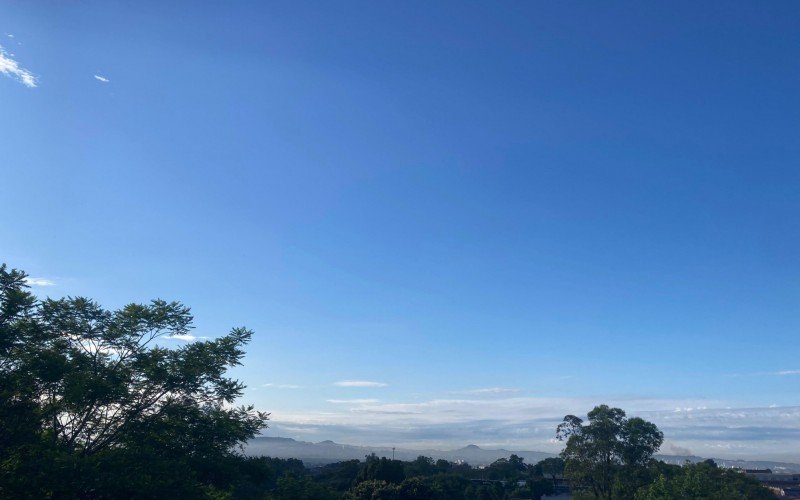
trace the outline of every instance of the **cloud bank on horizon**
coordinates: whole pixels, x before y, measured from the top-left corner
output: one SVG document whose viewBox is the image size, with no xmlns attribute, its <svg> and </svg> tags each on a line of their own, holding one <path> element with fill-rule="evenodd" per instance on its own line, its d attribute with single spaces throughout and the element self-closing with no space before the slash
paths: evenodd
<svg viewBox="0 0 800 500">
<path fill-rule="evenodd" d="M 348 444 L 384 446 L 399 445 L 406 447 L 449 449 L 473 443 L 486 447 L 501 447 L 506 449 L 559 452 L 563 444 L 555 440 L 555 428 L 566 414 L 581 415 L 598 403 L 594 400 L 561 398 L 514 397 L 502 399 L 440 399 L 411 403 L 382 403 L 372 399 L 332 400 L 328 402 L 348 407 L 340 411 L 298 412 L 272 411 L 273 419 L 266 435 L 285 436 L 314 441 L 328 439 Z M 655 423 L 666 434 L 662 453 L 699 455 L 733 459 L 740 458 L 800 461 L 800 407 L 729 408 L 724 401 L 651 399 L 608 399 L 607 404 L 633 410 L 626 412 L 631 416 L 639 416 Z"/>
</svg>

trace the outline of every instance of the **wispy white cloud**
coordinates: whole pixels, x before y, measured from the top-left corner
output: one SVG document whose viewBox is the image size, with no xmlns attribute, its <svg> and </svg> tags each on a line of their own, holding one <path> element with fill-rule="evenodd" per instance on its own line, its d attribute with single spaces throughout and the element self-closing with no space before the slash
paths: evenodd
<svg viewBox="0 0 800 500">
<path fill-rule="evenodd" d="M 466 390 L 457 392 L 459 394 L 485 395 L 500 394 L 505 394 L 516 393 L 521 390 L 515 388 L 495 387 L 491 387 L 489 388 L 482 388 Z"/>
<path fill-rule="evenodd" d="M 24 280 L 29 286 L 44 287 L 54 286 L 57 284 L 53 281 L 48 279 L 42 278 L 36 278 L 28 277 Z"/>
<path fill-rule="evenodd" d="M 37 78 L 28 70 L 19 66 L 18 62 L 12 58 L 12 55 L 7 52 L 1 45 L 0 48 L 0 72 L 6 75 L 16 79 L 26 86 L 32 88 L 37 86 Z"/>
<path fill-rule="evenodd" d="M 280 428 L 282 431 L 302 434 L 314 434 L 319 433 L 320 429 L 313 427 L 308 427 L 296 426 L 298 427 L 290 426 L 283 426 Z"/>
<path fill-rule="evenodd" d="M 333 383 L 335 386 L 342 387 L 385 387 L 389 384 L 373 381 L 359 380 L 344 380 Z"/>
<path fill-rule="evenodd" d="M 165 336 L 164 338 L 170 340 L 175 340 L 187 342 L 192 342 L 203 339 L 207 339 L 209 337 L 201 336 L 195 336 L 191 334 L 176 334 L 174 335 Z"/>
<path fill-rule="evenodd" d="M 266 383 L 261 386 L 262 387 L 266 388 L 287 389 L 299 389 L 303 387 L 304 386 L 292 384 L 280 384 L 270 383 Z"/>
<path fill-rule="evenodd" d="M 732 373 L 725 375 L 730 378 L 753 377 L 780 376 L 800 375 L 800 369 L 786 369 L 788 370 L 772 371 L 767 371 L 744 373 Z"/>
<path fill-rule="evenodd" d="M 372 404 L 381 402 L 377 399 L 328 399 L 327 402 L 334 404 L 355 404 L 357 405 Z"/>
<path fill-rule="evenodd" d="M 453 427 L 472 422 L 504 422 L 508 424 L 528 424 L 532 422 L 558 422 L 567 414 L 584 414 L 599 402 L 588 398 L 528 397 L 514 397 L 499 399 L 473 398 L 455 399 L 436 399 L 419 402 L 368 404 L 355 413 L 351 412 L 334 413 L 330 412 L 316 413 L 312 412 L 292 414 L 282 413 L 282 418 L 321 425 L 326 424 L 350 424 L 360 426 L 391 426 L 395 424 L 422 427 L 439 425 Z M 697 411 L 674 413 L 674 408 L 700 408 L 706 406 L 723 406 L 722 402 L 702 400 L 637 399 L 606 398 L 605 403 L 627 409 L 634 413 L 651 411 L 662 411 L 667 407 L 670 419 L 687 418 L 697 415 Z M 548 437 L 555 432 L 548 431 Z"/>
<path fill-rule="evenodd" d="M 107 78 L 100 75 L 95 74 L 94 77 L 97 80 L 101 82 L 106 83 L 110 82 L 111 81 Z"/>
</svg>

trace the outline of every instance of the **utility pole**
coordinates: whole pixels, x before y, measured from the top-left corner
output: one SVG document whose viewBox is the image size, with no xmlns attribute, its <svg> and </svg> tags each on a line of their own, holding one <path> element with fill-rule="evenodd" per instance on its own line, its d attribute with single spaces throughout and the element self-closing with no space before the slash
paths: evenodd
<svg viewBox="0 0 800 500">
<path fill-rule="evenodd" d="M 395 459 L 395 447 L 392 447 L 392 453 L 393 451 L 392 457 L 393 462 Z"/>
</svg>

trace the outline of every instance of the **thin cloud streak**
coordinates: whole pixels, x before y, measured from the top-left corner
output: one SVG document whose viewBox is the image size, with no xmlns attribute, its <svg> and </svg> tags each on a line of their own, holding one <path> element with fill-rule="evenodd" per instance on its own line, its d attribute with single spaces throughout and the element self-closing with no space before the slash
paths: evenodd
<svg viewBox="0 0 800 500">
<path fill-rule="evenodd" d="M 189 334 L 176 334 L 174 335 L 165 336 L 164 338 L 170 340 L 175 340 L 187 342 L 193 342 L 202 339 L 206 339 L 209 337 L 200 336 L 200 337 Z"/>
<path fill-rule="evenodd" d="M 25 279 L 25 283 L 30 286 L 41 287 L 45 287 L 54 286 L 57 284 L 53 281 L 48 279 L 42 278 L 35 278 L 29 277 Z"/>
<path fill-rule="evenodd" d="M 100 75 L 95 74 L 94 77 L 97 80 L 104 83 L 109 83 L 110 81 L 109 79 Z"/>
<path fill-rule="evenodd" d="M 353 387 L 372 388 L 385 387 L 389 385 L 381 382 L 372 381 L 358 380 L 345 380 L 343 381 L 339 381 L 334 383 L 335 386 L 342 387 Z"/>
<path fill-rule="evenodd" d="M 332 404 L 354 404 L 358 405 L 371 404 L 379 403 L 381 401 L 377 399 L 329 399 L 325 401 Z"/>
<path fill-rule="evenodd" d="M 262 387 L 266 388 L 285 389 L 299 389 L 303 387 L 304 386 L 292 384 L 280 384 L 270 383 L 266 383 L 261 386 Z"/>
<path fill-rule="evenodd" d="M 766 371 L 746 373 L 735 373 L 727 374 L 726 376 L 731 378 L 750 377 L 780 376 L 800 375 L 800 369 L 788 369 L 790 370 L 770 371 Z"/>
<path fill-rule="evenodd" d="M 459 394 L 486 395 L 497 394 L 507 394 L 520 392 L 520 390 L 515 388 L 493 387 L 488 388 L 482 388 L 460 391 L 456 393 Z"/>
<path fill-rule="evenodd" d="M 30 88 L 35 88 L 37 85 L 37 78 L 28 70 L 19 66 L 18 62 L 12 58 L 12 55 L 7 52 L 1 45 L 0 47 L 0 72 L 8 76 L 16 79 L 24 85 Z"/>
</svg>

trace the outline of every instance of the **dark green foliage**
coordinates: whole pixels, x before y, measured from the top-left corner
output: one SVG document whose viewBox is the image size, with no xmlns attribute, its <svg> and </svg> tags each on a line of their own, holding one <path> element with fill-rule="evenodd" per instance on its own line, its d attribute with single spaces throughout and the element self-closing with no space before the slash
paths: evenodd
<svg viewBox="0 0 800 500">
<path fill-rule="evenodd" d="M 345 494 L 344 498 L 348 500 L 401 500 L 399 484 L 393 484 L 383 480 L 370 479 L 360 483 Z"/>
<path fill-rule="evenodd" d="M 554 478 L 559 476 L 560 459 L 548 459 L 532 466 L 526 466 L 524 475 L 515 480 L 509 478 L 487 479 L 485 472 L 494 465 L 495 471 L 505 469 L 514 474 L 519 468 L 511 468 L 507 464 L 520 462 L 516 459 L 499 460 L 484 469 L 463 469 L 466 474 L 442 473 L 423 465 L 432 474 L 409 477 L 398 483 L 377 479 L 366 479 L 351 487 L 333 488 L 331 483 L 352 481 L 368 463 L 351 460 L 329 465 L 307 472 L 300 461 L 259 458 L 237 466 L 240 471 L 251 470 L 249 474 L 243 474 L 235 483 L 233 498 L 304 499 L 318 498 L 323 499 L 342 498 L 351 500 L 372 499 L 406 500 L 505 499 L 524 498 L 539 499 L 554 492 Z M 684 467 L 651 461 L 647 469 L 654 479 L 633 493 L 625 490 L 615 483 L 610 497 L 643 500 L 663 500 L 675 498 L 742 499 L 772 499 L 768 491 L 741 473 L 716 468 L 708 463 Z M 406 471 L 426 463 L 440 469 L 443 464 L 437 464 L 424 457 L 403 464 Z M 579 490 L 572 495 L 576 498 L 596 498 L 590 490 Z M 539 474 L 543 470 L 551 471 L 550 478 Z M 367 458 L 375 463 L 375 456 Z M 263 479 L 259 484 L 256 480 L 259 476 Z"/>
<path fill-rule="evenodd" d="M 441 460 L 436 461 L 422 456 L 410 462 L 394 461 L 369 455 L 364 462 L 350 461 L 331 464 L 315 470 L 313 477 L 317 483 L 330 487 L 336 484 L 343 484 L 355 477 L 356 484 L 345 492 L 344 499 L 379 498 L 406 500 L 428 499 L 435 500 L 450 500 L 468 498 L 513 498 L 517 495 L 529 498 L 537 498 L 552 491 L 552 480 L 531 475 L 532 467 L 526 466 L 520 457 L 500 460 L 483 469 L 475 469 L 465 464 L 456 464 Z M 486 480 L 487 470 L 492 471 L 491 476 L 500 477 L 502 469 L 508 471 L 514 477 Z M 404 471 L 407 477 L 398 483 L 399 470 Z M 524 486 L 518 486 L 517 481 L 521 481 Z"/>
<path fill-rule="evenodd" d="M 533 470 L 537 475 L 541 475 L 546 477 L 555 478 L 555 477 L 563 474 L 564 470 L 564 460 L 559 457 L 554 457 L 550 458 L 547 458 L 539 462 L 533 466 Z"/>
<path fill-rule="evenodd" d="M 505 480 L 515 482 L 527 476 L 529 472 L 528 464 L 524 464 L 524 459 L 516 455 L 512 454 L 508 459 L 502 458 L 497 460 L 484 469 L 481 477 L 492 480 Z"/>
<path fill-rule="evenodd" d="M 641 486 L 648 483 L 650 479 L 649 468 L 653 455 L 659 448 L 663 440 L 663 435 L 655 425 L 638 418 L 627 418 L 623 410 L 601 405 L 588 412 L 588 423 L 584 424 L 583 420 L 573 415 L 568 415 L 558 427 L 557 434 L 558 439 L 566 441 L 566 446 L 561 455 L 565 462 L 564 473 L 574 487 L 587 489 L 596 498 L 610 499 L 614 497 L 629 498 Z"/>
<path fill-rule="evenodd" d="M 179 303 L 156 300 L 147 305 L 131 304 L 117 311 L 107 311 L 94 302 L 82 297 L 38 301 L 26 289 L 24 273 L 1 266 L 0 271 L 0 472 L 0 497 L 77 497 L 110 498 L 170 496 L 207 496 L 232 487 L 242 474 L 230 462 L 237 447 L 266 426 L 267 415 L 251 408 L 231 406 L 243 391 L 243 384 L 225 376 L 228 368 L 239 364 L 253 332 L 240 327 L 217 339 L 171 348 L 159 346 L 159 338 L 188 335 L 192 327 L 190 310 Z"/>
<path fill-rule="evenodd" d="M 437 498 L 436 491 L 427 479 L 422 477 L 414 477 L 404 480 L 400 485 L 400 497 L 405 500 L 424 500 Z"/>
<path fill-rule="evenodd" d="M 38 335 L 38 326 L 35 320 L 35 298 L 25 291 L 25 274 L 20 271 L 7 269 L 4 263 L 0 267 L 0 424 L 0 451 L 4 452 L 0 457 L 13 462 L 20 459 L 5 455 L 11 451 L 19 449 L 24 454 L 24 448 L 37 443 L 39 436 L 40 409 L 35 399 L 35 388 L 29 385 L 23 369 L 24 360 L 30 360 L 30 356 L 22 356 L 26 343 L 34 340 Z"/>
<path fill-rule="evenodd" d="M 419 456 L 413 461 L 405 463 L 404 470 L 406 477 L 427 476 L 432 475 L 438 472 L 436 464 L 432 458 L 423 456 Z"/>
<path fill-rule="evenodd" d="M 470 485 L 465 491 L 464 498 L 468 500 L 503 500 L 506 496 L 504 487 L 500 484 L 486 484 Z"/>
<path fill-rule="evenodd" d="M 267 496 L 268 499 L 281 500 L 336 500 L 341 498 L 341 494 L 323 485 L 317 483 L 309 477 L 304 477 L 298 478 L 291 476 L 285 476 L 278 480 L 277 488 Z"/>
<path fill-rule="evenodd" d="M 539 462 L 532 467 L 532 472 L 534 476 L 544 478 L 550 483 L 549 490 L 554 490 L 556 485 L 557 478 L 563 476 L 565 467 L 565 464 L 563 459 L 559 457 L 554 457 L 545 459 Z"/>
<path fill-rule="evenodd" d="M 426 478 L 426 480 L 435 494 L 433 498 L 448 499 L 452 499 L 461 498 L 464 494 L 465 490 L 470 486 L 470 480 L 461 475 L 450 473 L 442 473 Z"/>
<path fill-rule="evenodd" d="M 706 461 L 698 464 L 688 464 L 683 467 L 666 474 L 660 474 L 653 483 L 637 492 L 635 496 L 636 500 L 669 500 L 677 498 L 700 498 L 710 500 L 767 500 L 774 499 L 775 495 L 762 486 L 758 482 L 735 470 L 718 468 L 713 462 Z"/>
<path fill-rule="evenodd" d="M 510 498 L 527 498 L 539 500 L 544 495 L 552 494 L 554 491 L 552 480 L 541 477 L 536 478 L 527 480 L 525 486 L 519 486 L 511 491 L 509 495 Z"/>
<path fill-rule="evenodd" d="M 384 481 L 388 483 L 399 484 L 405 479 L 404 465 L 402 461 L 396 460 L 391 460 L 384 457 L 378 458 L 375 454 L 367 455 L 364 466 L 357 477 L 357 482 L 369 481 L 373 480 Z"/>
<path fill-rule="evenodd" d="M 340 491 L 345 491 L 352 487 L 356 483 L 356 479 L 362 467 L 362 463 L 358 460 L 347 460 L 349 461 L 340 462 L 326 465 L 317 471 L 316 481 L 326 485 L 331 488 Z"/>
</svg>

